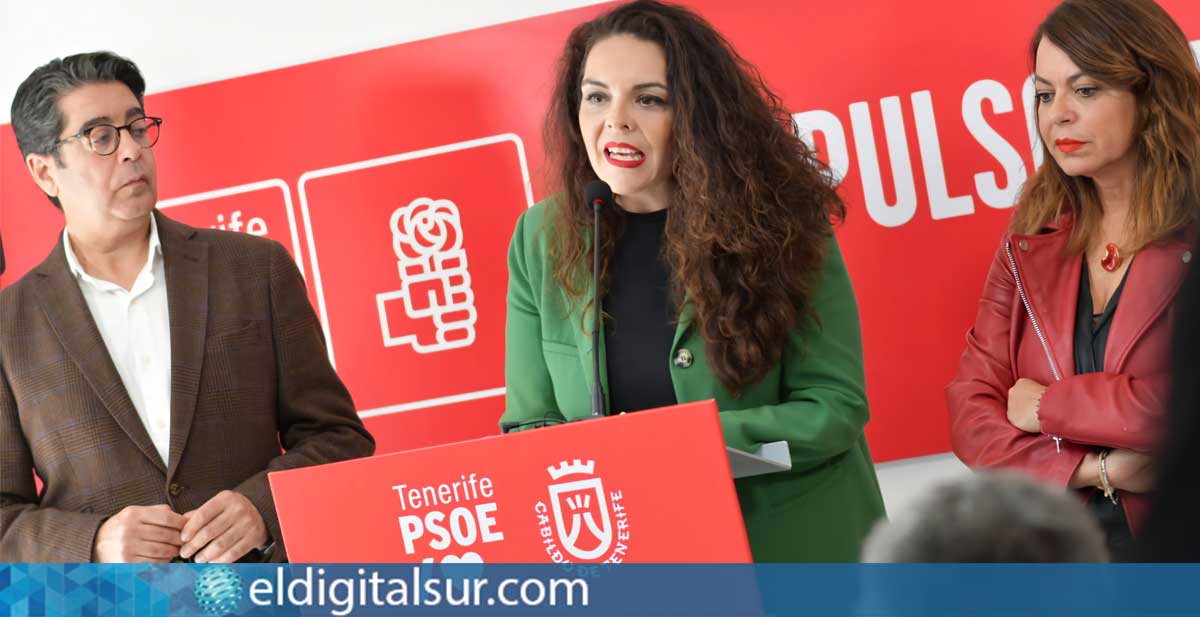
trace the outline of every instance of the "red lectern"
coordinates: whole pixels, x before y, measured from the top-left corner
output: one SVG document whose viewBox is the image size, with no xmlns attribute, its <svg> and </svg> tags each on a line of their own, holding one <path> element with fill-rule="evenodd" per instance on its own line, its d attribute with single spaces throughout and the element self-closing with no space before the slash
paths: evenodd
<svg viewBox="0 0 1200 617">
<path fill-rule="evenodd" d="M 574 563 L 669 562 L 749 563 L 751 557 L 714 401 L 703 401 L 381 456 L 274 473 L 269 477 L 289 557 L 293 562 L 453 562 Z"/>
</svg>

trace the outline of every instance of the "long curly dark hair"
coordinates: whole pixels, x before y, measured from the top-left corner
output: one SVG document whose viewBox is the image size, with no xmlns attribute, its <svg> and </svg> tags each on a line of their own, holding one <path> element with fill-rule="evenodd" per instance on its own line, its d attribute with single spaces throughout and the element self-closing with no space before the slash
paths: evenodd
<svg viewBox="0 0 1200 617">
<path fill-rule="evenodd" d="M 686 9 L 649 0 L 640 0 L 619 7 L 573 29 L 562 55 L 544 136 L 558 194 L 549 209 L 549 249 L 556 279 L 572 301 L 582 301 L 592 270 L 592 213 L 583 202 L 583 187 L 595 177 L 578 124 L 583 67 L 590 49 L 599 41 L 612 35 L 629 35 L 661 45 L 667 60 L 667 85 L 673 112 L 674 192 L 667 210 L 664 250 L 675 300 L 691 302 L 713 372 L 734 397 L 759 380 L 778 362 L 796 321 L 811 314 L 809 300 L 833 221 L 844 217 L 845 210 L 827 166 L 800 140 L 779 97 L 768 89 L 757 69 L 742 58 L 708 22 Z M 610 261 L 623 226 L 620 212 L 610 208 L 601 219 L 600 298 L 611 284 Z"/>
</svg>

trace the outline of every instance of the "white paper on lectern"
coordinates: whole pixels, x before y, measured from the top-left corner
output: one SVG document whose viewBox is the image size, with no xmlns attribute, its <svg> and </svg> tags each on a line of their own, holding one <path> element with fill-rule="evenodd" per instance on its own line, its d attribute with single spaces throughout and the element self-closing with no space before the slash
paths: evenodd
<svg viewBox="0 0 1200 617">
<path fill-rule="evenodd" d="M 789 470 L 791 466 L 790 450 L 786 441 L 778 441 L 763 444 L 755 453 L 748 452 L 727 446 L 727 451 L 733 478 L 741 478 Z"/>
</svg>

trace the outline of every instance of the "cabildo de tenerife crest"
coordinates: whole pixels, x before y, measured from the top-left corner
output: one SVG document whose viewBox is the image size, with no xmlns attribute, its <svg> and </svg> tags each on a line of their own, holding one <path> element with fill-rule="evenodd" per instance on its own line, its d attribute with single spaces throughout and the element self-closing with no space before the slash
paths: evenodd
<svg viewBox="0 0 1200 617">
<path fill-rule="evenodd" d="M 575 459 L 547 467 L 551 482 L 548 486 L 548 500 L 536 502 L 535 509 L 540 535 L 546 554 L 554 563 L 622 563 L 626 558 L 629 546 L 630 528 L 621 490 L 605 486 L 593 460 Z"/>
</svg>

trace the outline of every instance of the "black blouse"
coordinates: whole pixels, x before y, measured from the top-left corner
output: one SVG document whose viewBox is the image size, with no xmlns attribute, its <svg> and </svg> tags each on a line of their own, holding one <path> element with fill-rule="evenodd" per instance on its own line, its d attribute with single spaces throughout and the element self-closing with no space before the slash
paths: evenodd
<svg viewBox="0 0 1200 617">
<path fill-rule="evenodd" d="M 1088 267 L 1085 256 L 1081 271 L 1076 315 L 1074 349 L 1075 375 L 1104 371 L 1105 348 L 1113 317 L 1121 297 L 1125 283 L 1133 266 L 1131 262 L 1118 286 L 1102 312 L 1094 313 Z M 1127 561 L 1133 558 L 1133 538 L 1121 503 L 1114 504 L 1096 488 L 1080 489 L 1087 501 L 1087 506 L 1105 533 L 1112 561 Z M 1087 409 L 1080 409 L 1079 413 L 1086 413 Z"/>
<path fill-rule="evenodd" d="M 1125 282 L 1132 267 L 1131 263 L 1116 290 L 1101 313 L 1094 313 L 1088 268 L 1085 258 L 1081 271 L 1081 276 L 1075 328 L 1075 374 L 1084 374 L 1103 371 L 1104 367 L 1105 348 L 1113 316 L 1120 299 Z"/>
<path fill-rule="evenodd" d="M 606 356 L 610 413 L 636 411 L 677 404 L 670 372 L 670 354 L 676 328 L 677 311 L 670 297 L 670 277 L 662 252 L 667 213 L 666 209 L 651 213 L 619 212 L 625 219 L 624 231 L 617 242 L 611 266 L 611 284 L 604 299 Z"/>
</svg>

